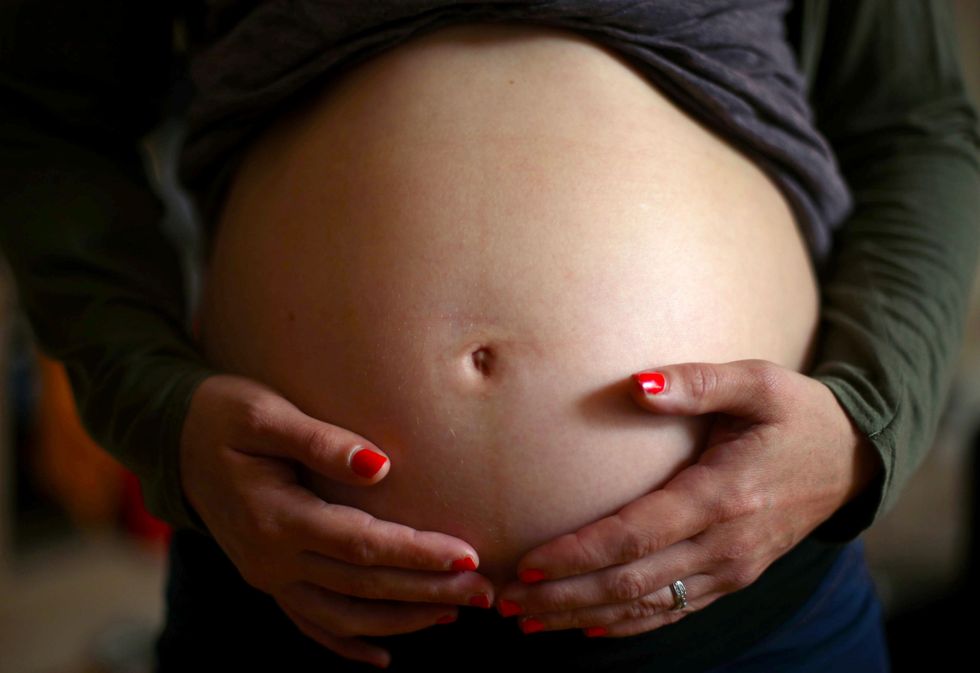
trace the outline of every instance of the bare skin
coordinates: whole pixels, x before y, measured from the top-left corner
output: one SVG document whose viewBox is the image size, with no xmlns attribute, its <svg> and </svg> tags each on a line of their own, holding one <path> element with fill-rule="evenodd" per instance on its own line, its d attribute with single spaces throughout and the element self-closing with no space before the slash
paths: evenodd
<svg viewBox="0 0 980 673">
<path fill-rule="evenodd" d="M 202 445 L 196 450 L 213 458 L 189 461 L 185 482 L 237 554 L 236 565 L 248 567 L 259 554 L 221 502 L 252 499 L 269 519 L 313 521 L 318 502 L 307 486 L 342 513 L 441 534 L 442 552 L 466 553 L 480 560 L 467 591 L 481 586 L 491 603 L 513 579 L 530 551 L 611 515 L 684 474 L 706 449 L 711 418 L 694 413 L 654 416 L 631 400 L 629 375 L 654 363 L 725 362 L 755 357 L 794 373 L 806 371 L 818 316 L 818 290 L 806 250 L 786 200 L 755 164 L 675 107 L 622 59 L 574 33 L 532 26 L 472 25 L 439 29 L 359 65 L 257 139 L 231 186 L 213 249 L 202 316 L 202 343 L 211 361 L 243 380 L 261 381 L 272 399 L 289 399 L 291 417 L 350 432 L 346 442 L 327 443 L 334 458 L 359 440 L 391 458 L 383 479 L 370 485 L 328 469 L 303 450 L 285 455 L 257 439 L 245 453 L 272 456 L 278 467 L 224 476 L 235 459 Z M 337 634 L 338 595 L 355 606 L 369 569 L 353 572 L 349 555 L 342 565 L 325 565 L 318 583 L 331 591 L 279 601 L 303 631 L 337 652 L 335 638 L 418 628 L 436 612 L 406 612 L 400 627 L 356 624 Z M 289 527 L 273 526 L 284 561 L 250 582 L 265 590 L 288 585 L 302 573 L 284 570 L 307 544 Z M 820 507 L 804 504 L 823 517 L 834 498 L 847 498 L 845 452 L 837 452 Z M 378 536 L 372 544 L 386 565 L 405 567 L 404 538 Z M 432 601 L 407 574 L 401 591 L 392 580 L 375 586 L 394 601 Z M 432 577 L 450 603 L 463 604 L 462 580 Z M 273 500 L 262 479 L 273 479 L 292 499 Z M 330 538 L 346 518 L 303 534 Z M 387 654 L 378 648 L 359 650 L 366 659 L 383 665 Z M 853 432 L 838 406 L 835 427 Z M 291 421 L 269 420 L 288 435 Z M 320 545 L 324 557 L 338 548 Z"/>
<path fill-rule="evenodd" d="M 765 569 L 846 503 L 868 488 L 883 468 L 877 451 L 846 414 L 829 388 L 819 381 L 764 360 L 750 359 L 727 363 L 682 363 L 656 368 L 666 384 L 650 393 L 636 384 L 630 390 L 636 405 L 654 414 L 693 416 L 716 414 L 706 449 L 695 464 L 683 470 L 663 487 L 632 502 L 614 514 L 531 550 L 520 560 L 521 577 L 533 582 L 513 582 L 498 595 L 497 607 L 504 616 L 522 615 L 518 623 L 525 633 L 580 627 L 590 637 L 626 637 L 671 624 L 754 582 Z M 680 578 L 687 588 L 687 605 L 678 609 L 669 584 Z"/>
<path fill-rule="evenodd" d="M 365 487 L 387 477 L 390 462 L 370 478 L 360 477 L 350 469 L 351 454 L 360 447 L 383 452 L 359 435 L 306 416 L 287 400 L 263 384 L 238 376 L 218 375 L 201 382 L 191 401 L 181 437 L 181 473 L 185 494 L 219 544 L 249 584 L 270 594 L 303 632 L 343 657 L 385 667 L 391 658 L 385 650 L 352 636 L 405 633 L 457 618 L 458 605 L 468 605 L 472 597 L 493 591 L 489 581 L 475 572 L 452 573 L 453 563 L 467 558 L 479 565 L 479 556 L 470 544 L 442 533 L 419 531 L 395 523 L 380 521 L 357 509 L 324 502 L 300 483 L 299 465 L 333 480 Z M 368 603 L 369 598 L 390 599 Z"/>
</svg>

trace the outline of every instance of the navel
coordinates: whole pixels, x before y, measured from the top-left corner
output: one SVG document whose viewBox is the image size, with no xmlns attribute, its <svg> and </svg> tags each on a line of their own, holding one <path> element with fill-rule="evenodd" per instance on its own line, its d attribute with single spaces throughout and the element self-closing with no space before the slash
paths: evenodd
<svg viewBox="0 0 980 673">
<path fill-rule="evenodd" d="M 484 377 L 490 377 L 495 371 L 495 363 L 496 354 L 494 349 L 486 345 L 480 345 L 471 350 L 470 359 L 473 369 L 479 374 Z"/>
</svg>

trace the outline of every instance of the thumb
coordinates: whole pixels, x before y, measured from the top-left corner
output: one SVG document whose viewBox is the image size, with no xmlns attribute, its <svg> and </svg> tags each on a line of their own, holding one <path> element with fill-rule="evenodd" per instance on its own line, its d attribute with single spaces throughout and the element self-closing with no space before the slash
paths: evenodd
<svg viewBox="0 0 980 673">
<path fill-rule="evenodd" d="M 311 470 L 333 480 L 355 485 L 375 484 L 386 476 L 390 468 L 390 460 L 384 452 L 363 437 L 342 427 L 321 421 L 304 413 L 288 400 L 276 394 L 270 392 L 251 399 L 239 426 L 244 429 L 235 447 L 247 453 L 291 459 L 301 463 Z"/>
<path fill-rule="evenodd" d="M 781 393 L 786 387 L 786 370 L 773 362 L 759 359 L 746 359 L 724 363 L 693 362 L 669 365 L 632 374 L 631 397 L 643 408 L 656 413 L 688 416 L 719 412 L 760 422 L 776 420 L 783 399 Z"/>
</svg>

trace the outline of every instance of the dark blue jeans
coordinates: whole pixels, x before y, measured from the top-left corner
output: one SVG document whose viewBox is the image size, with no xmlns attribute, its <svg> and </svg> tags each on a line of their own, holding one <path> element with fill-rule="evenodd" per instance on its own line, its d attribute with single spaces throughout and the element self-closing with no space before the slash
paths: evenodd
<svg viewBox="0 0 980 673">
<path fill-rule="evenodd" d="M 729 664 L 713 669 L 709 673 L 880 673 L 890 671 L 881 604 L 865 560 L 863 540 L 857 539 L 846 546 L 817 591 L 792 618 Z"/>
<path fill-rule="evenodd" d="M 363 673 L 380 670 L 367 664 L 344 660 L 300 633 L 269 596 L 248 586 L 228 559 L 212 540 L 191 531 L 176 531 L 171 544 L 171 565 L 167 588 L 167 620 L 157 644 L 157 673 L 180 673 L 193 670 L 228 670 L 342 673 Z M 709 673 L 879 673 L 889 671 L 880 606 L 863 554 L 863 544 L 856 540 L 843 548 L 810 598 L 790 618 L 726 665 Z M 428 670 L 456 670 L 494 655 L 520 670 L 585 670 L 560 652 L 551 666 L 521 667 L 517 649 L 528 636 L 519 633 L 515 625 L 499 618 L 495 612 L 463 607 L 459 625 L 439 626 L 391 639 L 404 639 L 403 649 L 391 667 L 399 671 L 418 671 L 418 661 L 426 661 Z M 607 643 L 590 643 L 594 645 L 611 645 L 609 661 L 601 670 L 627 673 L 665 673 L 669 671 L 703 673 L 704 669 L 656 655 L 617 663 L 617 638 Z M 435 658 L 429 655 L 451 645 L 451 628 L 469 623 L 482 636 L 476 640 L 461 638 L 461 651 Z M 568 637 L 583 638 L 578 632 L 567 631 Z M 751 622 L 753 614 L 743 616 Z"/>
</svg>

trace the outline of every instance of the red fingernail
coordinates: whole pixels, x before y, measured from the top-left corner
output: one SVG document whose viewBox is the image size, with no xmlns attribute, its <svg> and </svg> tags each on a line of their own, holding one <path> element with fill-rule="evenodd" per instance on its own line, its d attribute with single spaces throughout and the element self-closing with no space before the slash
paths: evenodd
<svg viewBox="0 0 980 673">
<path fill-rule="evenodd" d="M 606 635 L 608 633 L 607 628 L 600 626 L 585 628 L 585 635 L 588 637 L 594 637 Z"/>
<path fill-rule="evenodd" d="M 457 618 L 455 614 L 448 614 L 442 616 L 437 619 L 437 624 L 448 624 L 456 621 Z"/>
<path fill-rule="evenodd" d="M 538 632 L 544 629 L 544 623 L 534 618 L 528 618 L 519 622 L 521 628 L 524 634 L 528 634 Z"/>
<path fill-rule="evenodd" d="M 527 583 L 534 583 L 543 580 L 545 576 L 542 570 L 536 569 L 526 569 L 519 572 L 519 577 L 522 582 Z"/>
<path fill-rule="evenodd" d="M 491 603 L 488 596 L 484 593 L 480 593 L 472 596 L 469 600 L 469 604 L 476 607 L 483 608 L 491 608 Z"/>
<path fill-rule="evenodd" d="M 656 395 L 662 392 L 665 386 L 665 378 L 663 374 L 659 372 L 644 372 L 632 374 L 632 377 L 644 394 L 652 395 Z"/>
<path fill-rule="evenodd" d="M 500 599 L 499 604 L 499 611 L 502 616 L 508 617 L 523 613 L 523 610 L 517 602 L 506 599 Z"/>
<path fill-rule="evenodd" d="M 351 469 L 357 474 L 362 477 L 367 478 L 373 477 L 384 465 L 388 459 L 384 456 L 374 451 L 365 448 L 358 451 L 351 457 Z"/>
<path fill-rule="evenodd" d="M 468 556 L 454 560 L 452 563 L 452 571 L 476 571 L 476 565 L 472 558 Z"/>
</svg>

